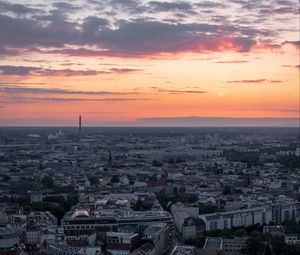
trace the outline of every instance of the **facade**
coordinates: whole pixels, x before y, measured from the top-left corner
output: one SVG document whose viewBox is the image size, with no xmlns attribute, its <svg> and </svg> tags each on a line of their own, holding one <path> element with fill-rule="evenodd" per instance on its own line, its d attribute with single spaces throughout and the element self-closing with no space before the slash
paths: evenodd
<svg viewBox="0 0 300 255">
<path fill-rule="evenodd" d="M 222 241 L 222 249 L 224 253 L 224 255 L 239 255 L 242 249 L 246 247 L 246 242 L 248 238 L 246 237 L 244 238 L 224 239 Z"/>
<path fill-rule="evenodd" d="M 60 254 L 69 255 L 79 255 L 80 253 L 80 248 L 70 247 L 63 244 L 58 243 L 54 241 L 48 241 L 43 244 L 41 248 L 41 253 L 44 255 L 62 255 Z"/>
<path fill-rule="evenodd" d="M 171 253 L 171 255 L 194 255 L 198 254 L 196 252 L 196 248 L 193 246 L 175 246 Z"/>
<path fill-rule="evenodd" d="M 257 224 L 261 225 L 268 224 L 271 222 L 281 222 L 291 220 L 297 220 L 298 217 L 297 210 L 299 206 L 299 203 L 293 203 L 289 204 L 279 205 L 274 205 L 262 207 L 258 207 L 247 209 L 225 212 L 220 212 L 216 213 L 199 215 L 199 218 L 205 222 L 206 226 L 206 230 L 226 229 L 230 229 L 233 227 L 245 226 L 249 226 Z"/>
<path fill-rule="evenodd" d="M 300 242 L 300 234 L 286 234 L 284 239 L 285 243 L 295 245 L 295 244 L 299 244 Z"/>
<path fill-rule="evenodd" d="M 37 212 L 31 212 L 27 217 L 26 231 L 25 236 L 25 240 L 28 245 L 40 245 L 41 243 L 41 237 L 44 229 L 47 229 L 57 225 L 57 219 L 51 213 L 47 211 L 43 212 L 35 211 Z"/>
<path fill-rule="evenodd" d="M 240 254 L 242 249 L 246 247 L 246 242 L 248 238 L 249 237 L 241 238 L 228 239 L 224 239 L 217 237 L 207 237 L 204 245 L 203 249 L 200 250 L 200 254 L 203 255 L 238 255 Z"/>
<path fill-rule="evenodd" d="M 203 236 L 203 232 L 206 230 L 206 226 L 204 221 L 201 219 L 193 217 L 189 217 L 185 219 L 182 228 L 182 235 L 183 241 L 185 241 L 189 239 L 193 239 L 202 237 Z"/>
<path fill-rule="evenodd" d="M 144 234 L 144 239 L 145 239 L 152 242 L 154 246 L 154 255 L 161 255 L 168 254 L 171 248 L 172 242 L 172 236 L 173 236 L 169 226 L 165 223 L 157 223 L 159 224 L 154 224 L 145 229 Z"/>
<path fill-rule="evenodd" d="M 20 250 L 19 249 L 19 243 L 20 239 L 15 233 L 13 230 L 7 227 L 1 227 L 0 230 L 0 255 L 12 255 L 19 254 Z"/>
<path fill-rule="evenodd" d="M 107 251 L 111 253 L 113 255 L 127 255 L 134 250 L 137 246 L 139 242 L 140 238 L 138 234 L 136 233 L 132 233 L 112 232 L 108 232 L 106 235 L 106 247 Z"/>
<path fill-rule="evenodd" d="M 136 211 L 117 209 L 119 210 L 96 210 L 92 212 L 85 210 L 79 209 L 81 210 L 77 210 L 69 212 L 65 215 L 62 221 L 62 225 L 67 241 L 78 236 L 86 235 L 90 235 L 96 231 L 97 240 L 105 240 L 107 232 L 116 232 L 120 228 L 124 228 L 128 227 L 136 232 L 140 233 L 149 226 L 155 223 L 167 223 L 172 229 L 173 221 L 171 216 L 168 212 L 162 211 Z"/>
<path fill-rule="evenodd" d="M 222 238 L 216 237 L 207 237 L 204 246 L 202 250 L 201 248 L 200 254 L 203 255 L 223 255 Z"/>
<path fill-rule="evenodd" d="M 47 241 L 42 244 L 41 249 L 41 254 L 44 255 L 100 255 L 101 253 L 101 247 L 82 247 L 84 248 L 76 247 L 72 247 L 60 242 L 54 241 Z"/>
<path fill-rule="evenodd" d="M 198 214 L 199 210 L 198 207 L 187 207 L 175 205 L 172 205 L 171 210 L 172 218 L 173 216 L 175 226 L 178 232 L 181 234 L 183 241 L 185 241 L 189 239 L 194 239 L 201 236 L 203 232 L 206 228 L 205 222 L 201 219 L 199 219 Z"/>
</svg>

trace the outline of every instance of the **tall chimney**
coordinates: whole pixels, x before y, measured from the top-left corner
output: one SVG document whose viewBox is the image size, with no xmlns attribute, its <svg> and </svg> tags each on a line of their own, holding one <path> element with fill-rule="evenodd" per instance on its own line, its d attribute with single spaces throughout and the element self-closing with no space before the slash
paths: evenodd
<svg viewBox="0 0 300 255">
<path fill-rule="evenodd" d="M 81 115 L 79 115 L 79 135 L 81 135 Z"/>
</svg>

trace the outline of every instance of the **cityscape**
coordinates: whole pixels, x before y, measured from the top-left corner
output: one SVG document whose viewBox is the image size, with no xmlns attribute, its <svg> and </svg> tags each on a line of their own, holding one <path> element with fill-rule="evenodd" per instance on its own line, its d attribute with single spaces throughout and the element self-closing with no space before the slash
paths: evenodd
<svg viewBox="0 0 300 255">
<path fill-rule="evenodd" d="M 0 217 L 1 225 L 0 252 L 4 254 L 17 254 L 21 252 L 36 254 L 158 254 L 264 254 L 271 247 L 275 254 L 299 254 L 300 232 L 300 145 L 298 128 L 111 128 L 95 128 L 82 126 L 80 115 L 78 128 L 24 128 L 20 127 L 2 128 L 0 138 L 1 210 Z"/>
<path fill-rule="evenodd" d="M 0 0 L 0 255 L 300 255 L 300 0 L 37 0 Z"/>
</svg>

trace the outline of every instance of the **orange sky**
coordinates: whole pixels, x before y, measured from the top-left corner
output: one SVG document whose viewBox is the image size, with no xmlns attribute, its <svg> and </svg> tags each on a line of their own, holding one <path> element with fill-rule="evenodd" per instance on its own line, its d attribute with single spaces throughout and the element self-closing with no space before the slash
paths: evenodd
<svg viewBox="0 0 300 255">
<path fill-rule="evenodd" d="M 223 1 L 226 7 L 218 6 L 217 2 L 204 2 L 196 6 L 196 1 L 187 1 L 180 5 L 171 5 L 172 1 L 162 2 L 164 5 L 141 1 L 129 9 L 117 1 L 111 1 L 111 7 L 119 6 L 115 15 L 104 13 L 92 5 L 84 14 L 84 18 L 80 18 L 80 7 L 87 3 L 79 0 L 72 5 L 60 3 L 68 12 L 61 13 L 56 5 L 47 5 L 46 10 L 40 11 L 38 1 L 26 6 L 26 1 L 15 1 L 28 9 L 24 14 L 12 9 L 13 3 L 8 3 L 0 18 L 0 30 L 6 39 L 0 39 L 1 64 L 0 69 L 0 125 L 76 125 L 78 115 L 82 114 L 85 125 L 119 124 L 137 124 L 140 118 L 198 117 L 215 117 L 258 118 L 262 117 L 283 118 L 299 118 L 299 35 L 298 14 L 293 12 L 297 5 L 297 1 L 288 1 L 283 5 L 278 1 L 262 1 L 270 7 L 268 16 L 261 14 L 265 7 L 256 2 L 257 8 L 247 7 L 248 14 L 257 14 L 253 20 L 244 19 L 245 24 L 240 24 L 238 8 L 242 7 L 231 1 Z M 209 10 L 216 16 L 198 18 L 199 12 Z M 116 18 L 117 12 L 125 14 L 124 21 Z M 181 13 L 182 18 L 172 22 L 173 15 Z M 281 25 L 279 18 L 286 17 L 286 25 Z M 214 21 L 212 17 L 219 17 L 221 21 Z M 53 33 L 52 37 L 47 38 L 49 33 Z"/>
</svg>

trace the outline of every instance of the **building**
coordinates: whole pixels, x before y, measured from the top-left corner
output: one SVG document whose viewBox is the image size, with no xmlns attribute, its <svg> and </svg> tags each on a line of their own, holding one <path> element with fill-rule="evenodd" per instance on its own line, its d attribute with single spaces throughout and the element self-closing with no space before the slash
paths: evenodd
<svg viewBox="0 0 300 255">
<path fill-rule="evenodd" d="M 96 231 L 97 240 L 105 240 L 107 232 L 116 232 L 120 228 L 124 229 L 129 228 L 134 232 L 141 233 L 149 226 L 155 223 L 167 223 L 170 227 L 172 232 L 173 226 L 173 221 L 171 216 L 168 212 L 164 211 L 136 211 L 120 209 L 109 209 L 99 210 L 97 209 L 93 211 L 81 209 L 76 209 L 65 214 L 64 218 L 62 220 L 62 226 L 64 229 L 67 241 L 71 239 L 78 238 L 83 235 L 89 235 L 93 232 Z"/>
<path fill-rule="evenodd" d="M 40 245 L 41 243 L 41 237 L 44 229 L 47 229 L 57 225 L 57 219 L 48 211 L 43 212 L 35 211 L 33 212 L 32 212 L 27 216 L 27 220 L 25 238 L 27 245 Z"/>
<path fill-rule="evenodd" d="M 200 254 L 203 255 L 223 255 L 223 247 L 222 238 L 216 237 L 207 237 L 204 246 L 202 250 L 201 248 Z"/>
<path fill-rule="evenodd" d="M 254 208 L 238 210 L 226 212 L 220 212 L 208 214 L 199 215 L 199 218 L 205 222 L 206 230 L 226 229 L 230 229 L 233 227 L 245 226 L 249 226 L 257 224 L 261 225 L 268 224 L 271 222 L 281 222 L 290 220 L 294 220 L 298 219 L 297 210 L 299 206 L 298 202 L 295 203 L 275 205 L 260 207 L 254 207 Z"/>
<path fill-rule="evenodd" d="M 239 255 L 242 249 L 244 249 L 246 246 L 246 242 L 248 238 L 249 237 L 243 237 L 243 238 L 225 239 L 222 240 L 222 249 L 224 253 L 224 255 Z"/>
<path fill-rule="evenodd" d="M 196 248 L 193 246 L 175 246 L 171 253 L 171 255 L 196 255 Z"/>
<path fill-rule="evenodd" d="M 178 205 L 172 205 L 171 210 L 172 218 L 173 216 L 175 226 L 177 230 L 180 234 L 183 240 L 184 241 L 201 237 L 203 233 L 206 229 L 206 225 L 204 221 L 198 217 L 199 210 L 198 207 L 186 207 Z"/>
<path fill-rule="evenodd" d="M 235 238 L 231 239 L 223 239 L 219 237 L 207 237 L 204 245 L 203 249 L 200 250 L 200 254 L 203 255 L 237 255 L 241 254 L 242 248 L 243 250 L 246 246 L 246 242 L 248 238 L 248 237 Z"/>
<path fill-rule="evenodd" d="M 285 235 L 284 237 L 284 241 L 288 244 L 299 244 L 300 242 L 300 226 L 299 224 L 295 224 L 293 225 L 287 225 L 284 230 Z"/>
<path fill-rule="evenodd" d="M 203 232 L 207 229 L 206 228 L 204 221 L 201 219 L 193 217 L 189 217 L 185 219 L 182 228 L 182 235 L 183 241 L 185 241 L 189 239 L 195 239 L 200 238 L 203 236 Z"/>
<path fill-rule="evenodd" d="M 8 227 L 1 227 L 0 230 L 0 255 L 15 255 L 20 253 L 19 245 L 20 239 L 12 229 Z"/>
<path fill-rule="evenodd" d="M 132 255 L 154 255 L 155 251 L 154 249 L 154 245 L 152 243 L 148 242 L 144 244 L 139 247 L 129 254 Z"/>
<path fill-rule="evenodd" d="M 171 248 L 172 242 L 172 233 L 170 230 L 170 228 L 167 223 L 158 223 L 150 226 L 144 231 L 144 235 L 143 239 L 147 240 L 152 242 L 154 246 L 154 255 L 161 255 L 168 254 Z"/>
<path fill-rule="evenodd" d="M 111 253 L 113 255 L 127 255 L 131 252 L 138 246 L 140 239 L 140 238 L 139 234 L 135 233 L 114 232 L 108 232 L 106 235 L 106 247 L 107 251 Z"/>
<path fill-rule="evenodd" d="M 284 238 L 284 229 L 281 225 L 277 225 L 275 226 L 264 226 L 263 229 L 263 233 L 267 240 L 283 240 Z"/>
</svg>

